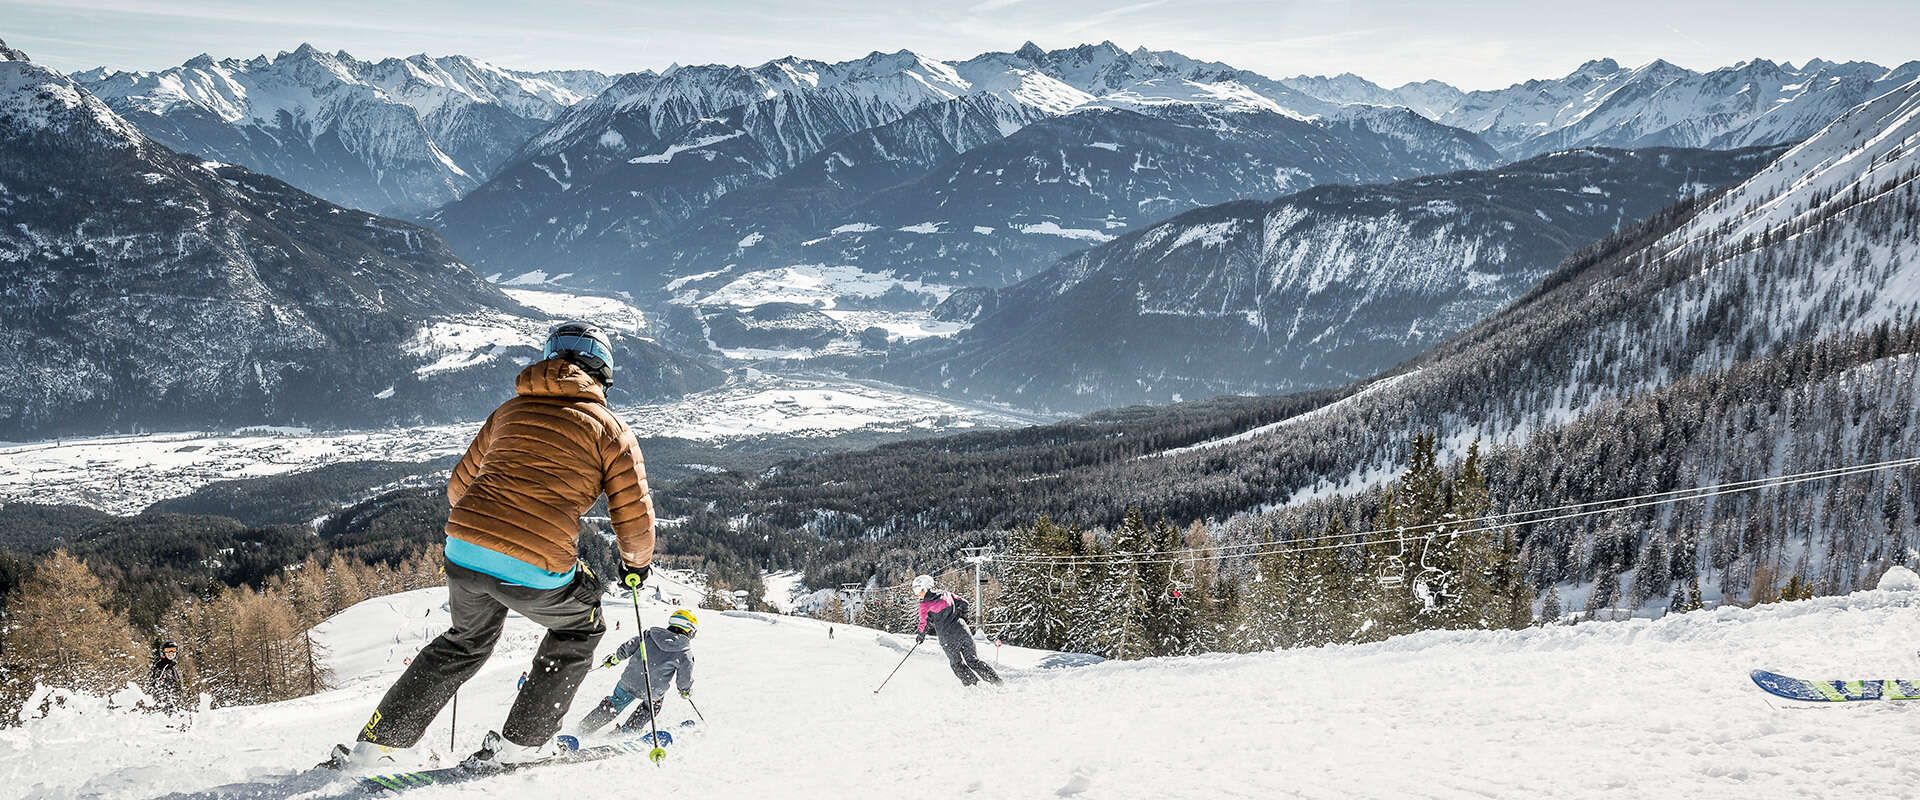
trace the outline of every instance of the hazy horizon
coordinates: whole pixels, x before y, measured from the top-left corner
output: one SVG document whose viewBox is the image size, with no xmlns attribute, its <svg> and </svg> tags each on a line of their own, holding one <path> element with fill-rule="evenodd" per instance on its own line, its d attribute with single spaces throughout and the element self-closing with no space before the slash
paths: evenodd
<svg viewBox="0 0 1920 800">
<path fill-rule="evenodd" d="M 1559 77 L 1590 60 L 1609 57 L 1632 67 L 1660 58 L 1699 71 L 1757 58 L 1800 64 L 1813 58 L 1872 61 L 1891 67 L 1920 57 L 1909 32 L 1920 28 L 1920 4 L 1863 0 L 1836 0 L 1822 6 L 1821 17 L 1877 14 L 1876 24 L 1845 29 L 1804 25 L 1802 5 L 1721 1 L 1677 4 L 1624 0 L 1597 14 L 1591 6 L 1495 0 L 1439 10 L 1410 0 L 1273 2 L 1148 0 L 1112 8 L 1084 0 L 977 0 L 959 5 L 912 1 L 849 9 L 821 0 L 734 0 L 698 6 L 570 0 L 535 9 L 496 0 L 433 0 L 397 8 L 360 0 L 315 0 L 292 7 L 222 0 L 189 5 L 132 0 L 5 0 L 9 21 L 0 38 L 55 69 L 155 70 L 177 65 L 199 54 L 241 59 L 290 51 L 303 43 L 369 60 L 418 54 L 465 55 L 518 69 L 660 70 L 674 63 L 756 64 L 791 55 L 831 62 L 905 49 L 944 61 L 1017 48 L 1030 39 L 1048 50 L 1110 40 L 1125 49 L 1172 50 L 1277 77 L 1354 73 L 1387 87 L 1435 78 L 1465 89 L 1499 88 L 1533 78 Z"/>
</svg>

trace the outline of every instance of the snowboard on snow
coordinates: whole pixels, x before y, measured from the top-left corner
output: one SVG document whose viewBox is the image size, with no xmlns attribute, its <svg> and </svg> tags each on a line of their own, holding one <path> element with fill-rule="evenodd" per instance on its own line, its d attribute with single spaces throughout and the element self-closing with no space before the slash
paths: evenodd
<svg viewBox="0 0 1920 800">
<path fill-rule="evenodd" d="M 357 792 L 345 796 L 384 796 L 429 786 L 466 783 L 496 776 L 556 765 L 585 763 L 636 754 L 644 756 L 656 746 L 668 748 L 674 741 L 673 729 L 685 734 L 697 726 L 691 719 L 671 729 L 662 727 L 657 742 L 652 732 L 599 744 L 583 745 L 577 737 L 566 734 L 557 738 L 564 751 L 550 759 L 519 765 L 497 765 L 475 768 L 464 764 L 446 768 L 368 776 L 356 779 Z"/>
<path fill-rule="evenodd" d="M 1885 679 L 1863 680 L 1809 680 L 1782 675 L 1770 671 L 1756 669 L 1751 672 L 1751 678 L 1759 688 L 1775 696 L 1796 701 L 1837 703 L 1842 702 L 1920 700 L 1920 680 Z"/>
</svg>

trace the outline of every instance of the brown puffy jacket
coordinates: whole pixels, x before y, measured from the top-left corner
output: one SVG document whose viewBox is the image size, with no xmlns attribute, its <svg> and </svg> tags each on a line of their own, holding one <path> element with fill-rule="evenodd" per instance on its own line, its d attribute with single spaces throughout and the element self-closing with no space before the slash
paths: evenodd
<svg viewBox="0 0 1920 800">
<path fill-rule="evenodd" d="M 516 378 L 516 395 L 491 414 L 450 477 L 448 491 L 451 510 L 445 534 L 559 574 L 575 566 L 579 518 L 604 492 L 623 561 L 632 566 L 649 565 L 654 550 L 654 516 L 641 453 L 633 433 L 607 407 L 603 388 L 581 368 L 563 359 L 549 359 L 527 366 Z"/>
</svg>

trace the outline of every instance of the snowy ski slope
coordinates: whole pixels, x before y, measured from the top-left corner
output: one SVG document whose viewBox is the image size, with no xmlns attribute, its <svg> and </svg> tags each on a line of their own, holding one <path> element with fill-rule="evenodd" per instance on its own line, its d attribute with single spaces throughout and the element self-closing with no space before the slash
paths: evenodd
<svg viewBox="0 0 1920 800">
<path fill-rule="evenodd" d="M 899 659 L 903 639 L 845 626 L 771 615 L 703 612 L 695 696 L 711 725 L 679 743 L 662 769 L 637 759 L 542 768 L 469 785 L 422 790 L 417 797 L 580 797 L 815 798 L 1552 797 L 1821 798 L 1911 796 L 1920 765 L 1901 754 L 1920 722 L 1920 706 L 1870 703 L 1776 709 L 1748 682 L 1752 666 L 1818 677 L 1920 677 L 1920 591 L 1877 591 L 1753 609 L 1726 608 L 1670 618 L 1513 632 L 1421 634 L 1378 645 L 1041 669 L 1048 653 L 1000 652 L 1012 680 L 1005 688 L 963 690 L 932 647 L 923 647 L 882 695 L 871 691 Z M 0 732 L 0 796 L 133 798 L 204 787 L 313 763 L 335 742 L 349 740 L 409 654 L 446 624 L 443 590 L 425 590 L 363 602 L 321 627 L 340 688 L 311 698 L 200 714 L 190 732 L 163 731 L 157 720 L 82 708 Z M 488 665 L 462 693 L 457 736 L 462 753 L 498 722 L 539 634 L 517 618 Z M 568 719 L 577 719 L 616 677 L 594 672 Z M 610 597 L 606 612 L 623 627 L 603 642 L 604 651 L 632 632 L 631 607 Z M 426 741 L 445 751 L 449 721 L 443 713 Z M 663 719 L 690 717 L 685 704 L 672 697 Z M 656 624 L 670 607 L 648 600 L 644 612 Z"/>
</svg>

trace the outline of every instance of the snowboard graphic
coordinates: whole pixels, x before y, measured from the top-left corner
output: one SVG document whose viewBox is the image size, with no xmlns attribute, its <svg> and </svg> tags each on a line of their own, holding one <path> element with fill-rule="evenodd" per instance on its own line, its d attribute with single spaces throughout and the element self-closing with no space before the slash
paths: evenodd
<svg viewBox="0 0 1920 800">
<path fill-rule="evenodd" d="M 1810 680 L 1786 676 L 1769 671 L 1756 669 L 1751 672 L 1751 678 L 1758 687 L 1775 696 L 1796 701 L 1829 703 L 1886 700 L 1920 700 L 1920 680 L 1883 679 L 1867 680 Z"/>
</svg>

